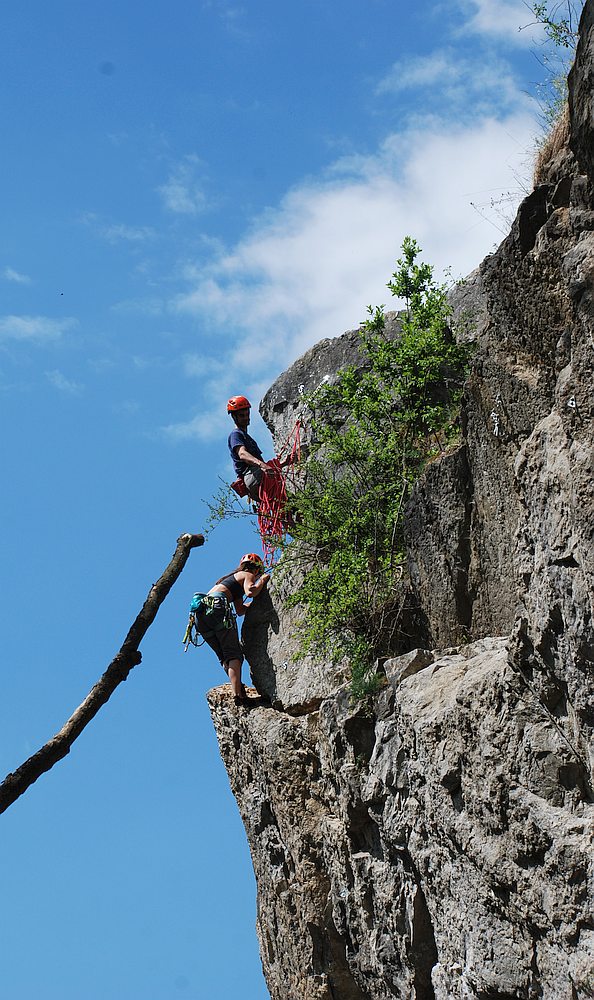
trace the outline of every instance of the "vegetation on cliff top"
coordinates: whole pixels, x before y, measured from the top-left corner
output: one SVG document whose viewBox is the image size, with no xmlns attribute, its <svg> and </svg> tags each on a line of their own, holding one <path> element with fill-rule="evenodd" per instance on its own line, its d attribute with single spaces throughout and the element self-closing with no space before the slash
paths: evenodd
<svg viewBox="0 0 594 1000">
<path fill-rule="evenodd" d="M 543 134 L 537 145 L 537 154 L 534 172 L 534 184 L 543 183 L 545 166 L 568 141 L 569 127 L 568 88 L 567 78 L 575 53 L 578 37 L 578 25 L 585 0 L 544 0 L 544 2 L 534 2 L 529 7 L 536 22 L 544 28 L 545 41 L 541 51 L 536 53 L 538 60 L 546 72 L 545 80 L 536 86 L 536 95 L 540 108 L 540 115 Z"/>
</svg>

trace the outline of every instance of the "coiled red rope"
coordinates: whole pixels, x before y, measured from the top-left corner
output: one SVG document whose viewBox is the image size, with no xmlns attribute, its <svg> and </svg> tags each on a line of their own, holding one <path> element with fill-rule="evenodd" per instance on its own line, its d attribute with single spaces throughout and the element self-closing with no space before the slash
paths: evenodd
<svg viewBox="0 0 594 1000">
<path fill-rule="evenodd" d="M 269 566 L 274 564 L 277 555 L 292 527 L 292 519 L 286 510 L 287 496 L 287 486 L 291 490 L 295 485 L 295 471 L 301 457 L 301 435 L 302 423 L 299 417 L 278 455 L 268 463 L 272 470 L 264 475 L 261 483 L 258 510 L 258 523 L 262 544 L 265 563 Z"/>
</svg>

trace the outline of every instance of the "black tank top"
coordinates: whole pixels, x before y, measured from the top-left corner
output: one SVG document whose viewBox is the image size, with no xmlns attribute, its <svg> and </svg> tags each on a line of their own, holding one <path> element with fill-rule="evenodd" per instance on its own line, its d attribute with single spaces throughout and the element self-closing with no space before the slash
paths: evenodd
<svg viewBox="0 0 594 1000">
<path fill-rule="evenodd" d="M 220 580 L 218 585 L 227 588 L 231 594 L 234 600 L 244 596 L 244 590 L 243 583 L 236 580 L 234 574 L 232 574 Z"/>
</svg>

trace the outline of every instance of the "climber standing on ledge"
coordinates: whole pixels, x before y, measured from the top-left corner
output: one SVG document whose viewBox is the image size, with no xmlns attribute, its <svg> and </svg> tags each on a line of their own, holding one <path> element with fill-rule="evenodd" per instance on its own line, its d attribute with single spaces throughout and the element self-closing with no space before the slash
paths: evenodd
<svg viewBox="0 0 594 1000">
<path fill-rule="evenodd" d="M 231 416 L 235 424 L 235 428 L 228 437 L 228 445 L 238 479 L 242 480 L 248 493 L 252 500 L 258 501 L 259 497 L 260 485 L 265 474 L 274 474 L 275 470 L 267 463 L 263 459 L 262 453 L 256 441 L 248 434 L 247 429 L 250 422 L 250 414 L 251 404 L 245 396 L 240 395 L 229 398 L 227 405 L 227 411 Z"/>
<path fill-rule="evenodd" d="M 269 574 L 264 572 L 264 565 L 261 557 L 254 553 L 246 553 L 241 559 L 237 569 L 219 579 L 205 595 L 195 595 L 199 600 L 194 616 L 196 630 L 211 647 L 219 659 L 229 678 L 236 704 L 244 704 L 249 701 L 241 676 L 243 657 L 235 615 L 243 616 L 248 608 L 244 603 L 244 597 L 252 599 L 258 596 L 270 578 Z"/>
</svg>

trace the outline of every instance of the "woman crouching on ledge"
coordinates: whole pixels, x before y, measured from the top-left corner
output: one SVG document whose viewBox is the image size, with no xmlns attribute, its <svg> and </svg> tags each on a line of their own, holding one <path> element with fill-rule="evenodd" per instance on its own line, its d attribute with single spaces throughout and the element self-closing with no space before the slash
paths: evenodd
<svg viewBox="0 0 594 1000">
<path fill-rule="evenodd" d="M 229 678 L 236 704 L 242 704 L 249 700 L 240 676 L 243 658 L 235 615 L 243 616 L 247 609 L 243 598 L 254 598 L 260 593 L 270 578 L 270 574 L 264 572 L 264 565 L 262 559 L 254 553 L 248 553 L 242 557 L 237 569 L 219 579 L 210 590 L 195 613 L 196 629 L 217 655 Z"/>
</svg>

